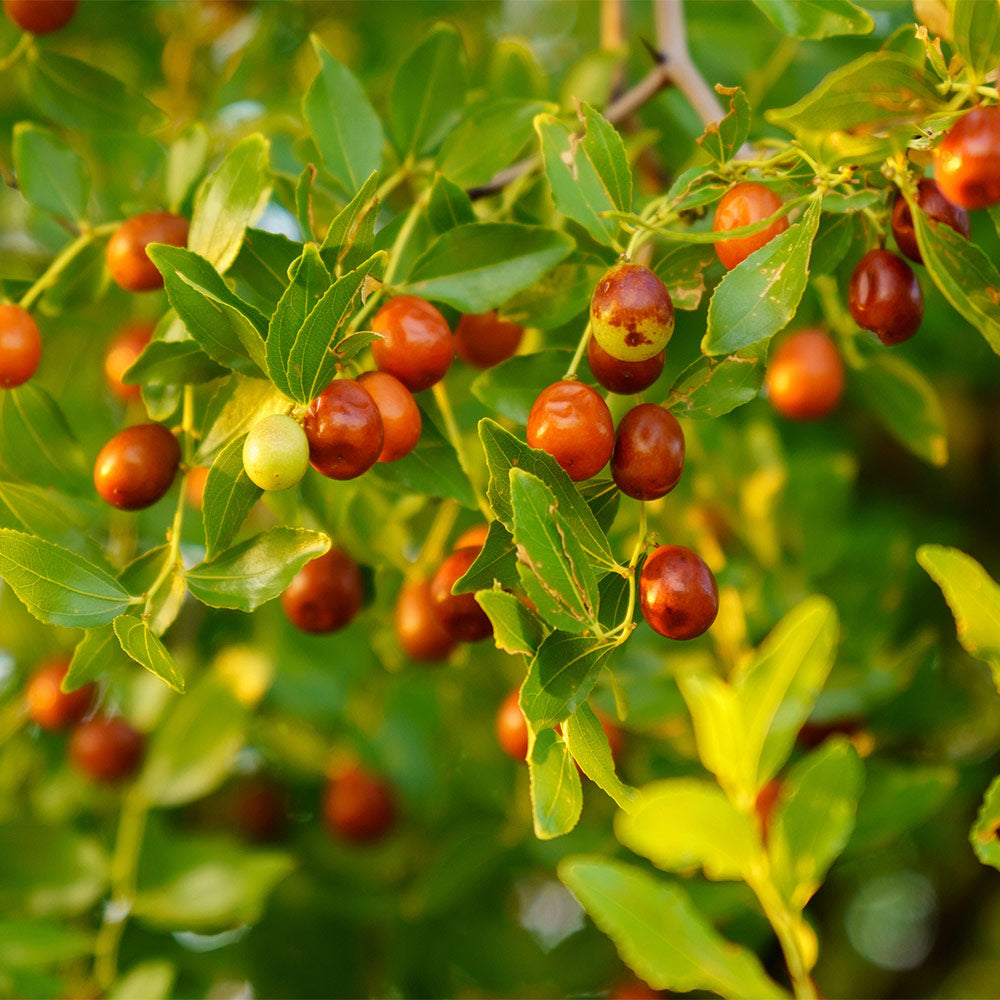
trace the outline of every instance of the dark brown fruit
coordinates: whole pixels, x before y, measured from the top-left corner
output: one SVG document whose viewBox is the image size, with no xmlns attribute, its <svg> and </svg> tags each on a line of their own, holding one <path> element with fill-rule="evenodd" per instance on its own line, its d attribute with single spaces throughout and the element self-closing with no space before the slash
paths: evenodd
<svg viewBox="0 0 1000 1000">
<path fill-rule="evenodd" d="M 175 477 L 181 457 L 180 447 L 174 435 L 162 425 L 151 423 L 127 428 L 111 439 L 98 454 L 94 469 L 94 482 L 100 496 L 111 505 L 124 510 L 138 510 L 151 506 L 167 493 Z"/>
<path fill-rule="evenodd" d="M 141 386 L 124 384 L 122 377 L 137 359 L 150 341 L 154 328 L 150 323 L 138 322 L 127 326 L 117 333 L 109 345 L 104 358 L 104 370 L 105 380 L 111 393 L 122 403 L 127 403 L 141 399 Z"/>
<path fill-rule="evenodd" d="M 418 443 L 422 427 L 421 413 L 412 394 L 397 378 L 385 372 L 378 371 L 363 373 L 357 380 L 371 395 L 379 411 L 383 426 L 383 447 L 377 462 L 393 462 L 406 456 Z"/>
<path fill-rule="evenodd" d="M 335 380 L 310 403 L 302 425 L 309 443 L 310 461 L 314 468 L 327 477 L 340 480 L 352 479 L 362 474 L 374 465 L 382 451 L 384 439 L 383 423 L 377 405 L 369 392 L 357 382 L 348 380 Z"/>
<path fill-rule="evenodd" d="M 438 310 L 428 302 L 415 296 L 399 296 L 392 299 L 379 310 L 372 322 L 372 330 L 383 337 L 372 344 L 372 354 L 378 368 L 396 377 L 412 392 L 426 390 L 442 379 L 451 365 L 454 354 L 453 336 L 447 322 Z"/>
<path fill-rule="evenodd" d="M 346 552 L 333 548 L 323 555 L 307 563 L 292 580 L 281 596 L 281 603 L 288 620 L 303 632 L 321 634 L 337 631 L 351 622 L 362 606 L 364 595 L 363 580 L 358 566 Z"/>
<path fill-rule="evenodd" d="M 3 8 L 9 19 L 22 30 L 36 34 L 50 34 L 63 28 L 74 17 L 79 0 L 3 0 Z"/>
<path fill-rule="evenodd" d="M 858 325 L 876 333 L 881 341 L 889 347 L 911 338 L 917 330 L 923 318 L 924 304 L 919 282 L 908 264 L 898 254 L 882 249 L 875 249 L 865 255 L 854 269 L 849 288 L 849 309 Z"/>
<path fill-rule="evenodd" d="M 183 247 L 187 243 L 189 225 L 188 219 L 163 211 L 140 214 L 126 220 L 111 237 L 106 249 L 106 261 L 111 276 L 119 286 L 128 291 L 139 292 L 163 288 L 163 277 L 147 255 L 146 248 L 149 243 L 160 243 Z"/>
<path fill-rule="evenodd" d="M 614 393 L 624 395 L 641 392 L 653 384 L 658 378 L 664 367 L 666 354 L 664 350 L 645 360 L 636 362 L 621 361 L 611 355 L 600 346 L 596 339 L 592 336 L 588 342 L 587 355 L 589 366 L 594 377 L 604 388 Z"/>
<path fill-rule="evenodd" d="M 631 408 L 620 421 L 617 429 L 611 463 L 612 476 L 619 489 L 628 496 L 641 500 L 653 500 L 666 495 L 675 487 L 683 471 L 685 452 L 685 439 L 679 423 L 672 413 L 657 404 L 647 403 Z"/>
<path fill-rule="evenodd" d="M 918 183 L 918 206 L 935 222 L 946 225 L 968 240 L 971 230 L 968 212 L 946 199 L 933 179 L 925 178 Z M 919 264 L 923 263 L 915 234 L 912 213 L 904 197 L 898 196 L 894 205 L 891 217 L 892 230 L 900 251 L 911 260 Z"/>
<path fill-rule="evenodd" d="M 528 749 L 528 726 L 519 706 L 519 691 L 515 688 L 506 696 L 499 709 L 495 721 L 495 732 L 501 748 L 507 755 L 516 760 L 525 761 Z"/>
<path fill-rule="evenodd" d="M 68 693 L 62 691 L 61 686 L 69 665 L 69 658 L 59 656 L 43 662 L 30 676 L 26 689 L 26 698 L 28 717 L 45 730 L 56 730 L 65 729 L 80 721 L 87 713 L 96 698 L 96 685 L 88 684 Z"/>
<path fill-rule="evenodd" d="M 368 843 L 380 839 L 390 831 L 396 820 L 396 803 L 392 788 L 385 780 L 368 772 L 357 765 L 351 765 L 341 770 L 329 780 L 323 797 L 323 813 L 327 829 L 336 836 L 355 843 Z"/>
<path fill-rule="evenodd" d="M 539 394 L 531 409 L 527 425 L 527 442 L 530 447 L 544 450 L 553 457 L 574 481 L 586 480 L 599 472 L 610 459 L 614 443 L 614 427 L 610 412 L 605 402 L 595 390 L 581 382 L 565 380 L 550 385 Z"/>
<path fill-rule="evenodd" d="M 515 355 L 523 335 L 523 328 L 517 324 L 500 319 L 494 310 L 483 314 L 466 314 L 461 317 L 455 331 L 454 340 L 456 353 L 466 363 L 485 370 Z"/>
<path fill-rule="evenodd" d="M 939 189 L 947 200 L 966 209 L 980 209 L 1000 202 L 1000 107 L 990 106 L 972 109 L 956 121 L 935 150 L 935 176 Z"/>
<path fill-rule="evenodd" d="M 832 339 L 822 330 L 805 330 L 794 333 L 781 343 L 769 362 L 765 384 L 769 400 L 776 411 L 789 419 L 802 421 L 819 419 L 829 415 L 837 408 L 843 392 L 845 377 L 843 361 Z"/>
<path fill-rule="evenodd" d="M 713 231 L 722 232 L 745 227 L 762 221 L 775 213 L 783 205 L 780 197 L 764 185 L 754 182 L 744 182 L 736 185 L 723 196 L 717 207 L 713 224 Z M 717 256 L 727 269 L 732 269 L 788 228 L 787 218 L 782 216 L 758 233 L 743 237 L 716 241 L 715 248 Z"/>
<path fill-rule="evenodd" d="M 656 632 L 671 639 L 687 640 L 702 635 L 715 620 L 718 610 L 718 591 L 714 575 L 702 559 L 694 551 L 682 546 L 660 546 L 648 557 L 641 572 L 639 584 L 640 604 L 643 617 Z"/>
<path fill-rule="evenodd" d="M 439 619 L 448 633 L 456 640 L 470 642 L 479 641 L 492 635 L 492 625 L 488 617 L 476 601 L 473 593 L 454 595 L 451 590 L 455 582 L 464 575 L 479 554 L 480 547 L 469 546 L 452 552 L 440 566 L 431 583 L 431 596 Z"/>
<path fill-rule="evenodd" d="M 674 310 L 668 290 L 656 274 L 644 266 L 628 263 L 621 263 L 611 268 L 599 281 L 592 298 L 590 311 L 592 335 L 606 352 L 616 359 L 636 363 L 652 358 L 663 350 L 674 330 Z"/>
<path fill-rule="evenodd" d="M 0 308 L 0 387 L 7 389 L 21 385 L 30 379 L 37 369 L 42 351 L 41 337 L 36 323 L 27 311 L 16 305 L 2 304 Z"/>
<path fill-rule="evenodd" d="M 74 729 L 69 742 L 69 756 L 76 769 L 93 780 L 103 782 L 116 782 L 132 776 L 137 770 L 143 758 L 145 746 L 145 738 L 123 719 L 119 717 L 97 716 L 80 724 Z"/>
<path fill-rule="evenodd" d="M 434 663 L 446 659 L 457 642 L 443 625 L 439 617 L 431 593 L 430 583 L 425 580 L 415 580 L 404 584 L 399 593 L 394 610 L 394 625 L 397 638 L 404 652 L 412 659 L 426 663 Z"/>
</svg>

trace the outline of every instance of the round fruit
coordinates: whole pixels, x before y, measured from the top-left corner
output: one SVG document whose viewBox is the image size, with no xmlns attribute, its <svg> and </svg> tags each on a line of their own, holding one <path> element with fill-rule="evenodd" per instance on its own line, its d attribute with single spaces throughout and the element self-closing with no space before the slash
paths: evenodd
<svg viewBox="0 0 1000 1000">
<path fill-rule="evenodd" d="M 923 318 L 924 304 L 919 282 L 908 264 L 898 254 L 882 249 L 876 249 L 866 253 L 853 272 L 849 288 L 849 306 L 851 314 L 860 327 L 876 332 L 883 344 L 893 345 L 909 339 L 917 331 Z"/>
<path fill-rule="evenodd" d="M 596 391 L 584 383 L 565 380 L 550 385 L 539 394 L 531 409 L 527 425 L 527 442 L 530 447 L 544 450 L 553 457 L 574 481 L 582 481 L 595 475 L 610 459 L 614 443 L 614 427 L 611 415 L 605 402 Z"/>
<path fill-rule="evenodd" d="M 372 842 L 381 838 L 390 831 L 396 820 L 396 805 L 393 790 L 385 780 L 368 772 L 356 764 L 343 769 L 329 780 L 323 797 L 323 813 L 326 824 L 331 833 L 346 840 L 358 843 Z"/>
<path fill-rule="evenodd" d="M 139 400 L 141 396 L 141 386 L 126 384 L 122 381 L 123 375 L 135 362 L 150 341 L 154 328 L 150 323 L 138 322 L 126 326 L 116 334 L 108 346 L 104 360 L 104 370 L 105 380 L 112 395 L 123 403 Z"/>
<path fill-rule="evenodd" d="M 442 563 L 431 582 L 431 596 L 439 619 L 447 632 L 456 640 L 471 642 L 482 640 L 490 636 L 493 630 L 490 620 L 477 602 L 473 593 L 454 595 L 451 590 L 456 581 L 465 574 L 480 552 L 480 547 L 470 546 L 453 551 Z"/>
<path fill-rule="evenodd" d="M 303 424 L 309 447 L 309 459 L 315 469 L 329 478 L 345 480 L 357 477 L 374 465 L 382 451 L 384 436 L 382 420 L 376 403 L 368 391 L 357 382 L 349 380 L 335 380 L 310 403 Z"/>
<path fill-rule="evenodd" d="M 49 34 L 59 30 L 69 23 L 76 11 L 78 0 L 3 0 L 3 8 L 9 19 L 22 30 L 36 34 Z"/>
<path fill-rule="evenodd" d="M 272 779 L 258 775 L 239 780 L 229 791 L 228 807 L 234 827 L 247 840 L 264 843 L 281 840 L 286 833 L 289 825 L 291 804 L 289 789 Z"/>
<path fill-rule="evenodd" d="M 167 428 L 155 423 L 148 423 L 127 428 L 108 441 L 99 454 L 94 466 L 94 482 L 100 496 L 111 505 L 124 510 L 138 510 L 151 506 L 167 493 L 175 477 L 181 457 L 180 447 L 175 437 Z"/>
<path fill-rule="evenodd" d="M 755 224 L 774 214 L 783 204 L 780 198 L 765 185 L 754 182 L 739 183 L 725 193 L 717 207 L 713 224 L 713 232 L 723 232 Z M 714 244 L 717 257 L 727 269 L 732 269 L 789 227 L 787 218 L 782 216 L 761 231 L 748 236 L 718 241 Z"/>
<path fill-rule="evenodd" d="M 394 627 L 400 646 L 411 659 L 427 663 L 439 662 L 447 658 L 455 645 L 455 640 L 442 623 L 433 600 L 429 580 L 415 580 L 404 584 L 398 595 L 394 612 Z"/>
<path fill-rule="evenodd" d="M 68 728 L 81 720 L 87 713 L 95 699 L 97 687 L 93 684 L 88 684 L 68 693 L 62 691 L 61 686 L 69 665 L 69 659 L 65 657 L 56 657 L 40 664 L 28 680 L 26 691 L 28 717 L 43 729 L 56 730 Z"/>
<path fill-rule="evenodd" d="M 480 314 L 466 314 L 461 317 L 455 331 L 454 340 L 456 352 L 460 358 L 468 364 L 485 369 L 500 363 L 514 355 L 522 339 L 523 329 L 520 325 L 500 319 L 496 310 Z"/>
<path fill-rule="evenodd" d="M 160 243 L 183 247 L 187 243 L 189 224 L 187 219 L 169 212 L 160 211 L 141 214 L 126 220 L 113 234 L 106 248 L 106 261 L 111 276 L 119 286 L 128 291 L 138 292 L 163 288 L 163 277 L 147 255 L 146 248 L 149 243 Z"/>
<path fill-rule="evenodd" d="M 252 482 L 262 489 L 268 491 L 278 491 L 292 488 L 300 482 L 309 466 L 310 449 L 306 434 L 296 421 L 286 414 L 273 414 L 264 418 L 252 427 L 245 440 L 242 453 L 244 469 Z"/>
<path fill-rule="evenodd" d="M 454 543 L 453 550 L 471 546 L 474 546 L 481 549 L 484 546 L 489 533 L 489 525 L 483 523 L 474 525 L 463 532 Z"/>
<path fill-rule="evenodd" d="M 41 357 L 42 345 L 39 330 L 34 320 L 28 312 L 16 305 L 2 304 L 0 308 L 0 388 L 13 388 L 26 382 L 36 371 Z"/>
<path fill-rule="evenodd" d="M 592 297 L 590 311 L 592 335 L 606 352 L 620 361 L 641 362 L 653 357 L 663 350 L 674 330 L 674 310 L 668 290 L 656 274 L 644 267 L 629 263 L 621 263 L 611 268 L 599 281 Z"/>
<path fill-rule="evenodd" d="M 702 559 L 694 551 L 682 546 L 660 546 L 648 557 L 641 572 L 639 584 L 640 604 L 643 617 L 656 632 L 668 638 L 680 640 L 692 639 L 704 633 L 715 620 L 718 610 L 718 591 L 714 575 Z"/>
<path fill-rule="evenodd" d="M 939 188 L 947 200 L 966 209 L 980 209 L 1000 202 L 1000 107 L 991 106 L 972 109 L 956 121 L 935 150 L 935 176 Z"/>
<path fill-rule="evenodd" d="M 495 732 L 501 748 L 507 755 L 516 760 L 525 761 L 528 750 L 529 735 L 527 723 L 520 709 L 518 689 L 514 689 L 506 696 L 499 709 L 495 721 Z"/>
<path fill-rule="evenodd" d="M 675 487 L 682 474 L 685 454 L 685 438 L 679 423 L 672 413 L 657 404 L 647 403 L 634 407 L 626 413 L 618 425 L 611 461 L 612 476 L 619 489 L 628 496 L 641 500 L 654 500 L 666 495 Z"/>
<path fill-rule="evenodd" d="M 842 396 L 845 378 L 843 361 L 832 339 L 822 330 L 805 330 L 794 333 L 781 343 L 768 364 L 765 386 L 771 404 L 779 414 L 793 420 L 812 420 L 826 417 L 836 409 Z"/>
<path fill-rule="evenodd" d="M 132 776 L 140 765 L 144 752 L 145 742 L 143 736 L 123 719 L 119 717 L 97 716 L 79 724 L 74 730 L 69 741 L 69 756 L 74 766 L 84 775 L 94 780 L 104 782 L 114 782 Z"/>
<path fill-rule="evenodd" d="M 292 580 L 281 596 L 283 610 L 291 623 L 304 632 L 318 634 L 337 631 L 351 622 L 362 606 L 364 595 L 362 576 L 356 563 L 346 552 L 333 548 L 323 555 L 307 563 Z"/>
<path fill-rule="evenodd" d="M 425 300 L 412 296 L 400 296 L 392 299 L 379 310 L 372 322 L 372 330 L 383 338 L 372 343 L 372 354 L 378 368 L 396 377 L 413 393 L 429 388 L 442 379 L 450 367 L 454 354 L 453 336 L 446 320 L 436 308 Z"/>
<path fill-rule="evenodd" d="M 653 384 L 662 372 L 665 362 L 665 351 L 661 351 L 646 360 L 637 362 L 621 361 L 611 355 L 600 346 L 596 339 L 592 336 L 588 342 L 587 355 L 589 366 L 594 377 L 604 388 L 614 393 L 623 395 L 641 392 Z"/>
<path fill-rule="evenodd" d="M 918 183 L 918 205 L 933 221 L 946 225 L 968 240 L 971 230 L 968 212 L 945 198 L 940 189 L 933 179 L 925 178 Z M 904 197 L 899 196 L 896 200 L 891 217 L 892 230 L 898 246 L 902 253 L 911 260 L 919 264 L 923 263 L 916 238 L 911 210 Z"/>
<path fill-rule="evenodd" d="M 385 372 L 376 371 L 363 373 L 357 380 L 372 396 L 381 417 L 383 428 L 383 446 L 377 462 L 391 462 L 403 458 L 413 450 L 420 438 L 422 423 L 420 411 L 412 394 L 397 378 Z"/>
</svg>

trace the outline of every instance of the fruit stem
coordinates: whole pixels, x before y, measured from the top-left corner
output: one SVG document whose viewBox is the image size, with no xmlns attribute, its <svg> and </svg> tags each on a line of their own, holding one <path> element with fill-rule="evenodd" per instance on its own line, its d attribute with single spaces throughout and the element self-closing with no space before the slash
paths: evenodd
<svg viewBox="0 0 1000 1000">
<path fill-rule="evenodd" d="M 646 547 L 648 526 L 645 502 L 639 501 L 639 514 L 638 535 L 627 568 L 629 584 L 629 598 L 626 612 L 621 622 L 606 634 L 608 638 L 613 638 L 617 646 L 623 643 L 630 635 L 633 630 L 633 621 L 636 599 L 636 578 L 635 569 Z"/>
<path fill-rule="evenodd" d="M 376 189 L 375 197 L 378 201 L 382 201 L 397 187 L 402 183 L 409 178 L 412 168 L 412 164 L 408 158 L 396 171 L 383 181 L 381 185 Z"/>
<path fill-rule="evenodd" d="M 120 222 L 115 222 L 88 229 L 83 232 L 57 255 L 46 270 L 27 291 L 18 303 L 22 309 L 29 310 L 45 290 L 54 285 L 61 274 L 74 259 L 79 254 L 97 238 L 113 232 L 120 226 Z"/>
<path fill-rule="evenodd" d="M 576 373 L 590 338 L 591 330 L 591 324 L 589 320 L 579 341 L 573 357 L 569 366 L 564 376 L 564 380 L 573 379 L 577 377 Z"/>
<path fill-rule="evenodd" d="M 433 387 L 434 398 L 438 405 L 445 427 L 446 436 L 454 448 L 461 466 L 468 477 L 469 473 L 469 467 L 460 432 L 455 419 L 448 394 L 443 381 L 439 381 Z M 473 490 L 477 503 L 487 523 L 493 519 L 493 513 L 478 489 L 470 478 L 470 485 Z"/>
<path fill-rule="evenodd" d="M 32 37 L 30 33 L 24 32 L 13 50 L 5 57 L 0 62 L 0 72 L 7 70 L 14 66 L 28 50 L 31 46 L 33 41 Z"/>
</svg>

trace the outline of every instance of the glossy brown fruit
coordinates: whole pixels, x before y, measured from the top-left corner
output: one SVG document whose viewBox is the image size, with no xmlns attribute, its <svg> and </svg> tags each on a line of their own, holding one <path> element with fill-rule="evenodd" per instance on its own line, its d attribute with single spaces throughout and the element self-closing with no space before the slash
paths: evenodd
<svg viewBox="0 0 1000 1000">
<path fill-rule="evenodd" d="M 79 0 L 3 0 L 3 8 L 9 19 L 22 30 L 36 34 L 48 34 L 60 30 L 74 17 Z"/>
<path fill-rule="evenodd" d="M 611 463 L 612 476 L 619 489 L 628 496 L 641 500 L 654 500 L 666 495 L 675 487 L 683 471 L 685 452 L 685 438 L 679 423 L 672 413 L 657 404 L 647 403 L 631 408 L 620 421 L 617 429 Z"/>
<path fill-rule="evenodd" d="M 519 690 L 515 688 L 505 698 L 501 704 L 495 719 L 495 732 L 500 746 L 507 755 L 516 760 L 525 761 L 528 749 L 528 726 L 519 706 Z"/>
<path fill-rule="evenodd" d="M 850 282 L 848 302 L 851 314 L 860 327 L 875 332 L 884 345 L 892 346 L 908 339 L 917 331 L 923 318 L 924 302 L 919 283 L 910 266 L 898 254 L 882 249 L 876 249 L 867 253 L 856 266 Z"/>
<path fill-rule="evenodd" d="M 1000 202 L 1000 106 L 973 108 L 956 121 L 934 151 L 934 173 L 939 188 L 947 200 L 966 209 L 980 209 Z"/>
<path fill-rule="evenodd" d="M 551 384 L 538 395 L 531 409 L 527 425 L 527 442 L 530 447 L 544 450 L 553 457 L 574 481 L 586 480 L 599 472 L 610 459 L 614 443 L 614 428 L 611 415 L 605 402 L 596 391 L 584 383 L 566 380 Z"/>
<path fill-rule="evenodd" d="M 687 640 L 702 635 L 715 620 L 718 610 L 718 591 L 714 575 L 702 559 L 694 551 L 682 546 L 660 546 L 648 557 L 641 572 L 639 584 L 640 605 L 643 617 L 656 632 L 671 639 Z"/>
<path fill-rule="evenodd" d="M 353 479 L 366 471 L 376 462 L 382 452 L 384 439 L 383 422 L 377 406 L 370 393 L 357 382 L 349 380 L 335 380 L 310 403 L 302 425 L 309 443 L 310 461 L 314 468 L 325 476 L 339 480 Z"/>
<path fill-rule="evenodd" d="M 489 524 L 478 524 L 472 526 L 464 531 L 455 542 L 453 546 L 453 550 L 471 546 L 474 546 L 481 549 L 485 544 L 489 531 Z"/>
<path fill-rule="evenodd" d="M 735 185 L 723 196 L 717 207 L 713 223 L 713 232 L 723 232 L 755 224 L 774 214 L 783 205 L 780 197 L 764 185 L 754 182 L 746 182 Z M 732 269 L 789 227 L 787 218 L 782 216 L 761 231 L 748 236 L 718 241 L 714 244 L 717 257 L 727 269 Z"/>
<path fill-rule="evenodd" d="M 109 271 L 115 282 L 125 290 L 135 292 L 155 290 L 163 287 L 163 277 L 147 255 L 146 248 L 149 243 L 161 243 L 184 247 L 187 241 L 189 225 L 188 220 L 169 212 L 160 211 L 140 214 L 125 221 L 112 236 L 106 248 L 106 260 Z"/>
<path fill-rule="evenodd" d="M 79 724 L 74 730 L 69 741 L 69 754 L 71 762 L 80 773 L 94 780 L 102 782 L 115 782 L 132 776 L 137 770 L 144 755 L 145 738 L 123 719 L 119 717 L 96 716 Z"/>
<path fill-rule="evenodd" d="M 394 793 L 390 785 L 381 777 L 374 775 L 357 765 L 351 765 L 342 769 L 329 780 L 323 797 L 323 814 L 327 828 L 335 836 L 356 843 L 368 843 L 380 839 L 388 833 L 395 823 L 397 811 Z"/>
<path fill-rule="evenodd" d="M 78 722 L 85 716 L 95 700 L 97 686 L 89 684 L 68 693 L 61 691 L 61 685 L 69 665 L 69 658 L 60 656 L 45 661 L 39 665 L 29 678 L 26 689 L 26 698 L 28 717 L 45 730 L 58 730 L 67 728 Z"/>
<path fill-rule="evenodd" d="M 933 179 L 925 178 L 918 183 L 918 205 L 933 221 L 946 225 L 968 240 L 971 230 L 968 211 L 946 199 Z M 904 197 L 898 196 L 894 205 L 891 217 L 892 230 L 900 251 L 912 261 L 922 264 L 923 260 L 919 250 L 914 229 L 912 214 Z"/>
<path fill-rule="evenodd" d="M 145 322 L 138 322 L 128 325 L 118 332 L 110 343 L 105 354 L 104 363 L 105 380 L 111 393 L 121 402 L 126 404 L 141 398 L 141 386 L 124 384 L 122 377 L 143 351 L 151 339 L 154 328 L 152 324 Z"/>
<path fill-rule="evenodd" d="M 340 549 L 332 548 L 325 554 L 307 563 L 292 580 L 281 596 L 281 603 L 286 616 L 293 625 L 306 633 L 321 634 L 337 631 L 351 622 L 361 608 L 364 597 L 363 580 L 358 566 L 348 554 Z"/>
<path fill-rule="evenodd" d="M 453 336 L 446 320 L 431 303 L 414 296 L 398 296 L 386 303 L 376 314 L 372 322 L 372 330 L 383 337 L 372 344 L 372 354 L 378 368 L 396 377 L 413 393 L 429 388 L 442 379 L 451 365 L 455 350 Z"/>
<path fill-rule="evenodd" d="M 184 489 L 185 499 L 189 506 L 198 511 L 202 511 L 205 487 L 210 469 L 205 466 L 197 466 L 192 468 L 186 473 L 184 481 Z"/>
<path fill-rule="evenodd" d="M 379 411 L 383 426 L 383 447 L 377 462 L 391 462 L 403 458 L 415 447 L 420 437 L 422 426 L 421 414 L 412 394 L 397 378 L 385 372 L 376 371 L 363 373 L 357 380 L 371 395 Z"/>
<path fill-rule="evenodd" d="M 837 408 L 843 392 L 845 377 L 843 361 L 832 339 L 822 330 L 804 330 L 792 334 L 779 345 L 768 365 L 765 386 L 771 404 L 778 413 L 787 418 L 801 421 L 819 419 L 827 416 Z"/>
<path fill-rule="evenodd" d="M 42 351 L 41 337 L 36 323 L 27 311 L 13 304 L 1 304 L 0 309 L 0 388 L 11 388 L 21 385 L 30 379 L 37 369 Z"/>
<path fill-rule="evenodd" d="M 589 366 L 594 377 L 604 388 L 614 393 L 623 395 L 641 392 L 650 386 L 657 380 L 663 369 L 666 355 L 664 350 L 645 360 L 636 362 L 621 361 L 611 355 L 600 346 L 596 339 L 592 336 L 588 342 L 587 355 Z"/>
<path fill-rule="evenodd" d="M 420 662 L 433 663 L 446 659 L 456 645 L 456 641 L 442 624 L 432 597 L 430 583 L 425 580 L 414 580 L 404 584 L 398 595 L 394 611 L 394 625 L 397 638 L 401 647 L 410 658 Z"/>
<path fill-rule="evenodd" d="M 453 551 L 443 562 L 431 581 L 431 596 L 439 619 L 447 632 L 456 640 L 470 642 L 479 641 L 492 635 L 492 625 L 488 617 L 476 601 L 473 593 L 452 595 L 452 586 L 469 568 L 479 554 L 480 547 L 470 546 Z"/>
<path fill-rule="evenodd" d="M 674 328 L 674 310 L 668 290 L 656 274 L 644 266 L 628 263 L 620 263 L 611 268 L 599 281 L 592 296 L 590 312 L 592 335 L 606 352 L 616 359 L 634 363 L 648 360 L 661 352 L 672 335 Z"/>
<path fill-rule="evenodd" d="M 498 313 L 494 310 L 480 314 L 464 314 L 459 321 L 455 331 L 454 339 L 456 354 L 468 364 L 485 369 L 496 365 L 515 354 L 523 335 L 523 328 L 519 325 L 499 318 Z"/>
<path fill-rule="evenodd" d="M 167 493 L 175 477 L 181 457 L 180 447 L 174 435 L 160 424 L 148 423 L 127 428 L 112 438 L 99 453 L 94 468 L 94 482 L 100 496 L 111 505 L 124 510 L 138 510 L 151 506 Z"/>
</svg>

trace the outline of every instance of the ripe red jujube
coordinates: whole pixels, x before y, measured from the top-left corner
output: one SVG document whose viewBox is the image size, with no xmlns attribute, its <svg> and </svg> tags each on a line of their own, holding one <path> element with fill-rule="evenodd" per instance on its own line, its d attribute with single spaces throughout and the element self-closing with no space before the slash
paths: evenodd
<svg viewBox="0 0 1000 1000">
<path fill-rule="evenodd" d="M 364 597 L 363 580 L 358 566 L 347 553 L 339 549 L 332 548 L 323 555 L 307 563 L 292 580 L 281 595 L 282 607 L 289 621 L 303 632 L 321 634 L 339 630 L 351 622 L 361 608 Z"/>
<path fill-rule="evenodd" d="M 372 343 L 372 354 L 378 368 L 396 377 L 412 392 L 428 389 L 443 378 L 451 365 L 454 354 L 454 340 L 448 323 L 442 315 L 431 303 L 414 296 L 399 296 L 390 300 L 377 312 L 372 322 L 372 330 L 383 338 Z"/>
<path fill-rule="evenodd" d="M 643 361 L 631 362 L 618 360 L 602 348 L 592 335 L 588 342 L 587 354 L 588 364 L 595 379 L 606 389 L 617 394 L 625 395 L 643 391 L 655 382 L 663 370 L 666 354 L 665 349 Z"/>
<path fill-rule="evenodd" d="M 768 363 L 766 386 L 769 400 L 778 413 L 792 420 L 814 420 L 827 416 L 837 408 L 842 395 L 845 378 L 843 361 L 832 339 L 822 330 L 805 330 L 794 333 L 781 343 Z"/>
<path fill-rule="evenodd" d="M 646 559 L 640 575 L 639 590 L 641 612 L 647 623 L 660 634 L 671 639 L 682 640 L 692 639 L 704 633 L 714 621 L 718 612 L 718 590 L 714 575 L 702 559 L 694 551 L 682 546 L 660 546 Z"/>
<path fill-rule="evenodd" d="M 110 783 L 122 780 L 131 776 L 136 772 L 143 758 L 145 747 L 144 737 L 121 717 L 96 716 L 81 723 L 74 729 L 69 742 L 69 755 L 73 764 L 79 772 L 95 781 Z"/>
<path fill-rule="evenodd" d="M 713 231 L 722 232 L 745 227 L 762 221 L 775 213 L 782 205 L 782 199 L 765 185 L 755 182 L 745 182 L 736 185 L 724 194 L 717 207 L 713 223 Z M 763 230 L 747 236 L 718 241 L 714 244 L 717 257 L 727 269 L 732 269 L 789 227 L 786 216 L 781 216 Z"/>
<path fill-rule="evenodd" d="M 334 381 L 310 403 L 303 422 L 303 429 L 309 442 L 310 462 L 316 470 L 329 478 L 345 480 L 359 476 L 373 466 L 383 450 L 384 436 L 382 419 L 377 406 L 370 393 L 357 382 L 343 379 Z"/>
<path fill-rule="evenodd" d="M 111 505 L 124 510 L 138 510 L 151 506 L 167 493 L 175 477 L 181 458 L 180 446 L 172 433 L 161 424 L 149 423 L 127 428 L 109 440 L 98 455 L 94 469 L 94 482 L 100 496 Z"/>
<path fill-rule="evenodd" d="M 125 221 L 113 234 L 106 247 L 106 261 L 111 276 L 119 286 L 126 290 L 135 292 L 155 290 L 163 287 L 163 277 L 147 255 L 146 248 L 150 243 L 159 243 L 182 247 L 187 243 L 189 224 L 187 219 L 169 212 L 160 211 L 140 214 Z"/>
<path fill-rule="evenodd" d="M 685 453 L 685 438 L 679 423 L 670 411 L 656 404 L 648 403 L 631 408 L 620 421 L 617 429 L 611 463 L 612 476 L 619 489 L 628 496 L 645 501 L 657 499 L 669 493 L 676 485 L 682 475 Z"/>
<path fill-rule="evenodd" d="M 61 685 L 69 667 L 69 658 L 60 656 L 46 661 L 39 665 L 28 680 L 25 696 L 29 718 L 45 730 L 65 729 L 80 721 L 87 713 L 94 701 L 96 694 L 96 685 L 88 684 L 69 692 L 62 692 Z"/>
<path fill-rule="evenodd" d="M 882 343 L 891 346 L 906 340 L 915 334 L 923 319 L 924 303 L 919 283 L 911 268 L 899 255 L 884 249 L 873 249 L 863 257 L 853 272 L 849 288 L 849 309 L 858 326 L 876 333 Z"/>
<path fill-rule="evenodd" d="M 451 588 L 466 572 L 478 556 L 480 547 L 469 546 L 454 551 L 446 557 L 431 581 L 431 596 L 438 616 L 446 631 L 456 640 L 470 642 L 482 640 L 491 635 L 493 630 L 490 620 L 477 602 L 473 593 L 454 595 Z"/>
<path fill-rule="evenodd" d="M 595 390 L 581 382 L 566 380 L 551 384 L 538 395 L 531 409 L 527 425 L 527 443 L 550 454 L 575 482 L 591 478 L 606 465 L 611 456 L 614 443 L 614 428 L 611 415 L 605 402 Z"/>
<path fill-rule="evenodd" d="M 41 337 L 36 323 L 27 311 L 13 304 L 1 304 L 0 309 L 0 387 L 7 389 L 21 385 L 30 379 L 37 369 L 41 357 L 42 347 Z"/>
</svg>

